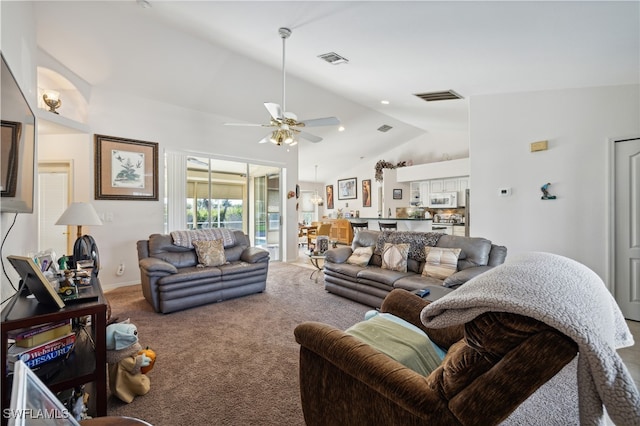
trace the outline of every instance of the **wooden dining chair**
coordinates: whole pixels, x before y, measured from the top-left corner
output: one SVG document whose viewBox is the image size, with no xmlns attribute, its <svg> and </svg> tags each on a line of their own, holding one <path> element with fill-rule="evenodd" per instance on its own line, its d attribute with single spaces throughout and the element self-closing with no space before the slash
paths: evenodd
<svg viewBox="0 0 640 426">
<path fill-rule="evenodd" d="M 378 222 L 380 230 L 383 231 L 393 231 L 397 230 L 397 222 L 388 222 L 384 223 L 382 222 Z"/>
<path fill-rule="evenodd" d="M 360 231 L 364 229 L 368 229 L 368 222 L 350 222 L 352 229 L 354 235 Z"/>
</svg>

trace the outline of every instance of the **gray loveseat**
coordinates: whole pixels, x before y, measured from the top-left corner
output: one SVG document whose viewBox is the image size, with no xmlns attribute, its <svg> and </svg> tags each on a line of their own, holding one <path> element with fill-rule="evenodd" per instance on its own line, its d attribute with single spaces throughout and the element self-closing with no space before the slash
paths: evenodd
<svg viewBox="0 0 640 426">
<path fill-rule="evenodd" d="M 228 239 L 224 248 L 227 263 L 219 266 L 198 267 L 198 258 L 195 249 L 176 245 L 171 235 L 153 234 L 146 240 L 137 241 L 137 246 L 143 295 L 156 312 L 166 313 L 265 291 L 269 260 L 269 252 L 261 248 L 251 247 L 249 237 L 240 230 L 227 232 Z"/>
<path fill-rule="evenodd" d="M 434 233 L 362 230 L 356 234 L 351 246 L 342 246 L 327 251 L 324 266 L 325 290 L 373 307 L 380 307 L 383 300 L 395 287 L 411 291 L 429 289 L 430 293 L 425 299 L 434 300 L 450 292 L 470 279 L 491 268 L 504 263 L 507 252 L 506 247 L 496 245 L 484 238 L 456 236 Z M 457 271 L 444 280 L 423 276 L 422 272 L 425 265 L 424 248 L 427 245 L 444 248 L 461 248 L 458 258 Z M 380 248 L 385 242 L 396 243 L 408 242 L 411 246 L 407 263 L 407 273 L 381 268 L 382 262 Z M 357 247 L 375 247 L 374 253 L 367 266 L 357 266 L 346 262 Z"/>
</svg>

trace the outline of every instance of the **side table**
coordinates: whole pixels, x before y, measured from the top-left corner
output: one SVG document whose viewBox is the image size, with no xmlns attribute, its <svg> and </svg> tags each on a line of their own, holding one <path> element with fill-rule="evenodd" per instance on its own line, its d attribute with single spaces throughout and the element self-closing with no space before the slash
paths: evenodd
<svg viewBox="0 0 640 426">
<path fill-rule="evenodd" d="M 316 274 L 315 282 L 317 282 L 318 277 L 323 268 L 320 264 L 321 259 L 324 263 L 325 258 L 325 254 L 310 254 L 309 256 L 311 264 L 316 268 L 311 274 L 309 279 L 312 279 Z"/>
</svg>

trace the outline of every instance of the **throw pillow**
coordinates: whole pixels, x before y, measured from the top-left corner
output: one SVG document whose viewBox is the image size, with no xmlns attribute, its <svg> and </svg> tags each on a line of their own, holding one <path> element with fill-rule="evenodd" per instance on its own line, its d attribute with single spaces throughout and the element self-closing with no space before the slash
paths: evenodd
<svg viewBox="0 0 640 426">
<path fill-rule="evenodd" d="M 369 261 L 373 254 L 373 247 L 357 247 L 353 252 L 351 256 L 347 259 L 346 263 L 364 267 L 368 265 Z"/>
<path fill-rule="evenodd" d="M 461 249 L 457 248 L 424 247 L 426 262 L 423 269 L 422 276 L 435 278 L 443 280 L 445 279 L 457 271 L 457 264 Z"/>
<path fill-rule="evenodd" d="M 403 272 L 407 272 L 407 261 L 410 244 L 397 244 L 385 243 L 382 253 L 382 269 L 385 269 Z"/>
<path fill-rule="evenodd" d="M 219 239 L 215 240 L 211 240 L 207 241 L 203 240 L 197 240 L 191 241 L 197 254 L 199 263 L 197 267 L 218 266 L 226 263 L 226 258 L 223 245 L 223 240 Z"/>
</svg>

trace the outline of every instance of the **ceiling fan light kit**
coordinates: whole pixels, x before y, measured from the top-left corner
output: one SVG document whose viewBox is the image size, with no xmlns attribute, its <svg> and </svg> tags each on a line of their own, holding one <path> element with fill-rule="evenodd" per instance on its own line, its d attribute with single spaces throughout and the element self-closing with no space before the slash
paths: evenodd
<svg viewBox="0 0 640 426">
<path fill-rule="evenodd" d="M 282 106 L 276 103 L 266 102 L 264 104 L 271 117 L 269 124 L 231 123 L 225 123 L 226 125 L 247 126 L 276 127 L 271 133 L 258 142 L 263 143 L 270 142 L 279 146 L 281 145 L 294 146 L 298 143 L 297 137 L 302 138 L 314 143 L 322 141 L 321 137 L 305 132 L 301 131 L 300 128 L 307 127 L 337 125 L 341 122 L 335 117 L 329 117 L 298 121 L 296 114 L 286 111 L 286 104 L 285 100 L 286 90 L 285 55 L 286 51 L 285 46 L 285 41 L 292 33 L 289 28 L 281 27 L 278 31 L 283 43 L 282 52 Z"/>
</svg>

